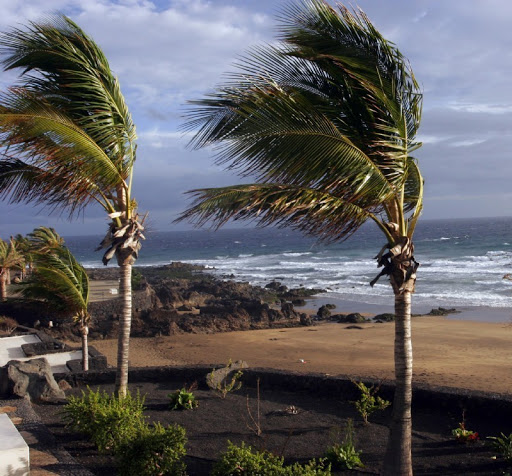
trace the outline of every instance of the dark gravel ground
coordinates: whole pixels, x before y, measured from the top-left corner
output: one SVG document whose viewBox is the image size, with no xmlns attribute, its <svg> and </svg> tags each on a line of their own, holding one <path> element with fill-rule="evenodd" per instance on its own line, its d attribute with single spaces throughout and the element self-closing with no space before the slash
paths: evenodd
<svg viewBox="0 0 512 476">
<path fill-rule="evenodd" d="M 65 450 L 63 446 L 58 443 L 58 439 L 52 433 L 48 427 L 44 424 L 39 416 L 35 411 L 29 400 L 17 398 L 0 400 L 0 407 L 7 407 L 16 408 L 15 412 L 9 415 L 21 419 L 21 423 L 17 424 L 16 427 L 29 446 L 31 454 L 31 459 L 30 463 L 31 473 L 35 475 L 57 474 L 61 476 L 92 476 L 94 475 L 79 462 L 71 456 L 69 452 Z M 38 457 L 33 459 L 33 452 L 37 452 Z"/>
<path fill-rule="evenodd" d="M 194 411 L 170 411 L 168 394 L 192 382 L 166 379 L 165 381 L 132 383 L 129 390 L 145 395 L 148 421 L 158 421 L 163 424 L 178 423 L 186 428 L 188 440 L 186 464 L 190 475 L 207 475 L 220 453 L 226 449 L 228 440 L 238 444 L 243 441 L 259 449 L 266 449 L 285 457 L 287 462 L 300 461 L 321 457 L 329 445 L 336 441 L 336 434 L 342 433 L 348 417 L 354 420 L 356 449 L 361 450 L 365 468 L 358 472 L 352 471 L 346 474 L 379 474 L 388 434 L 388 425 L 391 413 L 389 409 L 374 415 L 369 425 L 364 424 L 351 403 L 335 396 L 327 397 L 312 390 L 290 392 L 268 388 L 263 384 L 260 389 L 260 423 L 262 435 L 256 436 L 248 407 L 256 420 L 257 405 L 256 390 L 245 386 L 223 399 L 209 390 L 195 390 L 200 405 Z M 483 439 L 471 445 L 460 444 L 453 439 L 450 431 L 458 426 L 463 411 L 444 408 L 435 403 L 431 408 L 423 405 L 413 411 L 413 458 L 415 475 L 504 475 L 509 469 L 503 460 L 493 458 L 496 454 L 482 442 L 486 436 L 497 435 L 502 431 L 510 434 L 509 419 L 490 418 L 473 410 L 466 414 L 466 428 L 478 431 Z M 66 429 L 61 419 L 62 403 L 33 405 L 36 412 L 59 444 L 82 465 L 96 475 L 115 475 L 115 463 L 112 457 L 98 454 L 94 447 L 83 437 Z M 103 384 L 99 387 L 113 392 L 113 385 Z M 286 410 L 292 405 L 299 411 L 292 415 Z M 74 388 L 70 393 L 79 394 L 80 388 Z"/>
</svg>

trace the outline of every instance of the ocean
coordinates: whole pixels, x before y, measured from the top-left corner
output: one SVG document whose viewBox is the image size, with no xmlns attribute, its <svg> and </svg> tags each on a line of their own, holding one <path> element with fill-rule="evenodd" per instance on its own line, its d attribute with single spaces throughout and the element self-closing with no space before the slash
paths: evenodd
<svg viewBox="0 0 512 476">
<path fill-rule="evenodd" d="M 289 229 L 263 228 L 248 228 L 162 232 L 149 232 L 137 262 L 137 266 L 155 266 L 177 261 L 204 265 L 213 269 L 212 273 L 263 286 L 273 280 L 277 280 L 290 287 L 302 286 L 327 289 L 318 302 L 333 302 L 351 306 L 353 310 L 373 312 L 389 312 L 393 306 L 393 294 L 387 278 L 382 277 L 372 289 L 368 284 L 379 271 L 373 258 L 385 243 L 380 231 L 372 224 L 368 223 L 345 241 L 327 245 Z M 502 278 L 512 271 L 512 218 L 494 218 L 439 220 L 424 220 L 419 222 L 414 239 L 416 260 L 420 262 L 417 277 L 416 293 L 413 297 L 413 312 L 424 312 L 438 306 L 465 310 L 464 318 L 472 319 L 472 311 L 476 320 L 481 320 L 481 308 L 485 307 L 488 319 L 501 321 L 512 320 L 512 281 Z M 98 236 L 66 237 L 66 243 L 85 267 L 100 267 L 102 253 L 93 251 L 102 237 Z"/>
</svg>

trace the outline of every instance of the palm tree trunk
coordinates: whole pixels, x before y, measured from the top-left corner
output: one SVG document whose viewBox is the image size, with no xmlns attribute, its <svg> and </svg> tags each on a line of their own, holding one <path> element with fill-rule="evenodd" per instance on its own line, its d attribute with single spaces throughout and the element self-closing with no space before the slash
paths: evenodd
<svg viewBox="0 0 512 476">
<path fill-rule="evenodd" d="M 0 271 L 0 300 L 5 301 L 7 297 L 7 296 L 6 276 L 4 271 Z"/>
<path fill-rule="evenodd" d="M 88 337 L 89 329 L 87 325 L 86 324 L 82 324 L 81 335 L 82 333 L 82 368 L 85 373 L 89 370 L 89 365 L 88 342 Z"/>
<path fill-rule="evenodd" d="M 132 259 L 131 258 L 120 261 L 120 292 L 123 303 L 123 311 L 120 319 L 118 337 L 117 371 L 116 374 L 116 394 L 120 396 L 125 396 L 127 391 L 129 360 L 129 343 L 132 315 L 132 291 L 131 287 Z"/>
<path fill-rule="evenodd" d="M 408 289 L 398 293 L 395 288 L 395 348 L 394 352 L 395 364 L 395 390 L 392 419 L 382 474 L 384 476 L 409 476 L 413 475 L 412 468 L 411 443 L 412 421 L 411 415 L 412 393 L 412 370 L 413 366 L 411 328 L 411 293 Z"/>
</svg>

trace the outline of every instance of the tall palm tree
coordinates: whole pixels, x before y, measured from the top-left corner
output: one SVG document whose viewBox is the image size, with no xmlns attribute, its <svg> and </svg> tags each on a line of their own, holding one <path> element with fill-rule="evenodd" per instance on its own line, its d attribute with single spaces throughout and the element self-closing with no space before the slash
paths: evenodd
<svg viewBox="0 0 512 476">
<path fill-rule="evenodd" d="M 85 270 L 67 248 L 63 244 L 52 248 L 52 252 L 44 251 L 37 251 L 33 254 L 35 269 L 29 281 L 21 289 L 21 293 L 24 298 L 42 300 L 50 304 L 56 311 L 70 316 L 79 324 L 82 341 L 82 367 L 84 371 L 88 371 L 88 339 L 90 316 L 88 312 L 89 292 L 89 279 Z"/>
<path fill-rule="evenodd" d="M 280 45 L 256 47 L 238 62 L 238 68 L 226 83 L 204 99 L 193 102 L 185 128 L 195 133 L 191 143 L 194 148 L 215 146 L 218 163 L 227 165 L 242 175 L 255 177 L 255 183 L 191 191 L 196 201 L 180 216 L 199 225 L 210 224 L 218 227 L 232 219 L 253 219 L 261 225 L 289 226 L 326 241 L 343 240 L 369 219 L 383 232 L 387 244 L 377 257 L 383 275 L 389 275 L 395 298 L 395 363 L 396 385 L 393 416 L 383 475 L 412 475 L 411 444 L 412 353 L 410 319 L 411 294 L 414 290 L 417 264 L 413 256 L 412 236 L 422 207 L 423 181 L 415 159 L 409 154 L 421 145 L 414 140 L 420 122 L 422 95 L 408 62 L 393 44 L 385 40 L 362 11 L 350 11 L 341 5 L 337 11 L 322 0 L 304 0 L 286 8 L 279 18 Z"/>
<path fill-rule="evenodd" d="M 0 35 L 0 49 L 5 70 L 20 70 L 20 81 L 0 96 L 0 143 L 4 146 L 3 157 L 0 161 L 0 198 L 7 198 L 13 203 L 27 201 L 44 203 L 53 209 L 67 209 L 71 217 L 92 203 L 97 203 L 105 210 L 111 220 L 107 235 L 100 246 L 108 249 L 103 257 L 104 265 L 115 256 L 120 267 L 121 282 L 120 289 L 124 308 L 120 324 L 116 389 L 123 396 L 127 389 L 129 337 L 131 324 L 131 271 L 138 254 L 143 227 L 137 213 L 137 205 L 132 196 L 133 169 L 136 157 L 136 130 L 117 81 L 100 47 L 66 16 L 54 16 L 40 23 L 30 23 L 26 29 L 13 29 Z"/>
<path fill-rule="evenodd" d="M 16 248 L 15 242 L 12 238 L 8 243 L 0 239 L 0 300 L 3 301 L 7 299 L 7 281 L 8 273 L 12 268 L 22 266 L 24 262 L 23 256 Z"/>
</svg>

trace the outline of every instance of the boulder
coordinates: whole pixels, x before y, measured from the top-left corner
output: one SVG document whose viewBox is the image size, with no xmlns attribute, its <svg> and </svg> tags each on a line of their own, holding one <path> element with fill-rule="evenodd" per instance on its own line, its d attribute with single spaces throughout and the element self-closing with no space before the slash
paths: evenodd
<svg viewBox="0 0 512 476">
<path fill-rule="evenodd" d="M 450 309 L 440 307 L 436 309 L 432 309 L 428 314 L 428 315 L 433 316 L 445 316 L 449 314 L 458 313 L 462 312 L 460 311 L 459 311 L 454 308 L 448 308 Z"/>
<path fill-rule="evenodd" d="M 374 321 L 379 322 L 394 322 L 395 318 L 395 314 L 391 313 L 383 313 L 381 314 L 375 315 L 373 318 Z"/>
<path fill-rule="evenodd" d="M 320 320 L 324 320 L 329 318 L 330 316 L 331 318 L 331 313 L 329 307 L 326 305 L 324 305 L 320 307 L 317 312 L 317 315 Z"/>
<path fill-rule="evenodd" d="M 359 313 L 350 313 L 352 314 L 344 315 L 337 315 L 332 318 L 336 317 L 338 323 L 350 323 L 355 324 L 368 322 L 371 320 L 367 318 L 366 318 Z"/>
<path fill-rule="evenodd" d="M 278 281 L 273 281 L 264 286 L 267 289 L 269 289 L 273 291 L 281 293 L 281 292 L 285 292 L 288 290 L 286 286 L 282 285 L 282 283 Z"/>
<path fill-rule="evenodd" d="M 206 378 L 206 382 L 209 388 L 213 390 L 217 390 L 220 388 L 225 388 L 231 381 L 235 373 L 242 369 L 248 368 L 248 364 L 244 361 L 234 361 L 236 362 L 231 362 L 225 367 L 214 370 L 208 374 Z"/>
<path fill-rule="evenodd" d="M 183 312 L 191 312 L 195 309 L 192 306 L 188 305 L 183 305 L 179 307 L 178 306 L 177 310 Z"/>
<path fill-rule="evenodd" d="M 8 362 L 5 366 L 0 369 L 0 395 L 6 397 L 13 396 L 24 397 L 28 396 L 31 400 L 38 401 L 49 401 L 60 398 L 65 398 L 65 393 L 58 385 L 53 376 L 50 365 L 45 358 L 37 358 L 25 362 L 14 360 Z"/>
<path fill-rule="evenodd" d="M 313 325 L 313 321 L 312 317 L 305 313 L 301 313 L 300 316 L 300 324 L 304 326 L 311 326 Z"/>
<path fill-rule="evenodd" d="M 294 309 L 294 305 L 292 303 L 286 302 L 281 304 L 281 311 L 283 315 L 286 319 L 296 319 L 297 317 L 297 313 Z"/>
</svg>

